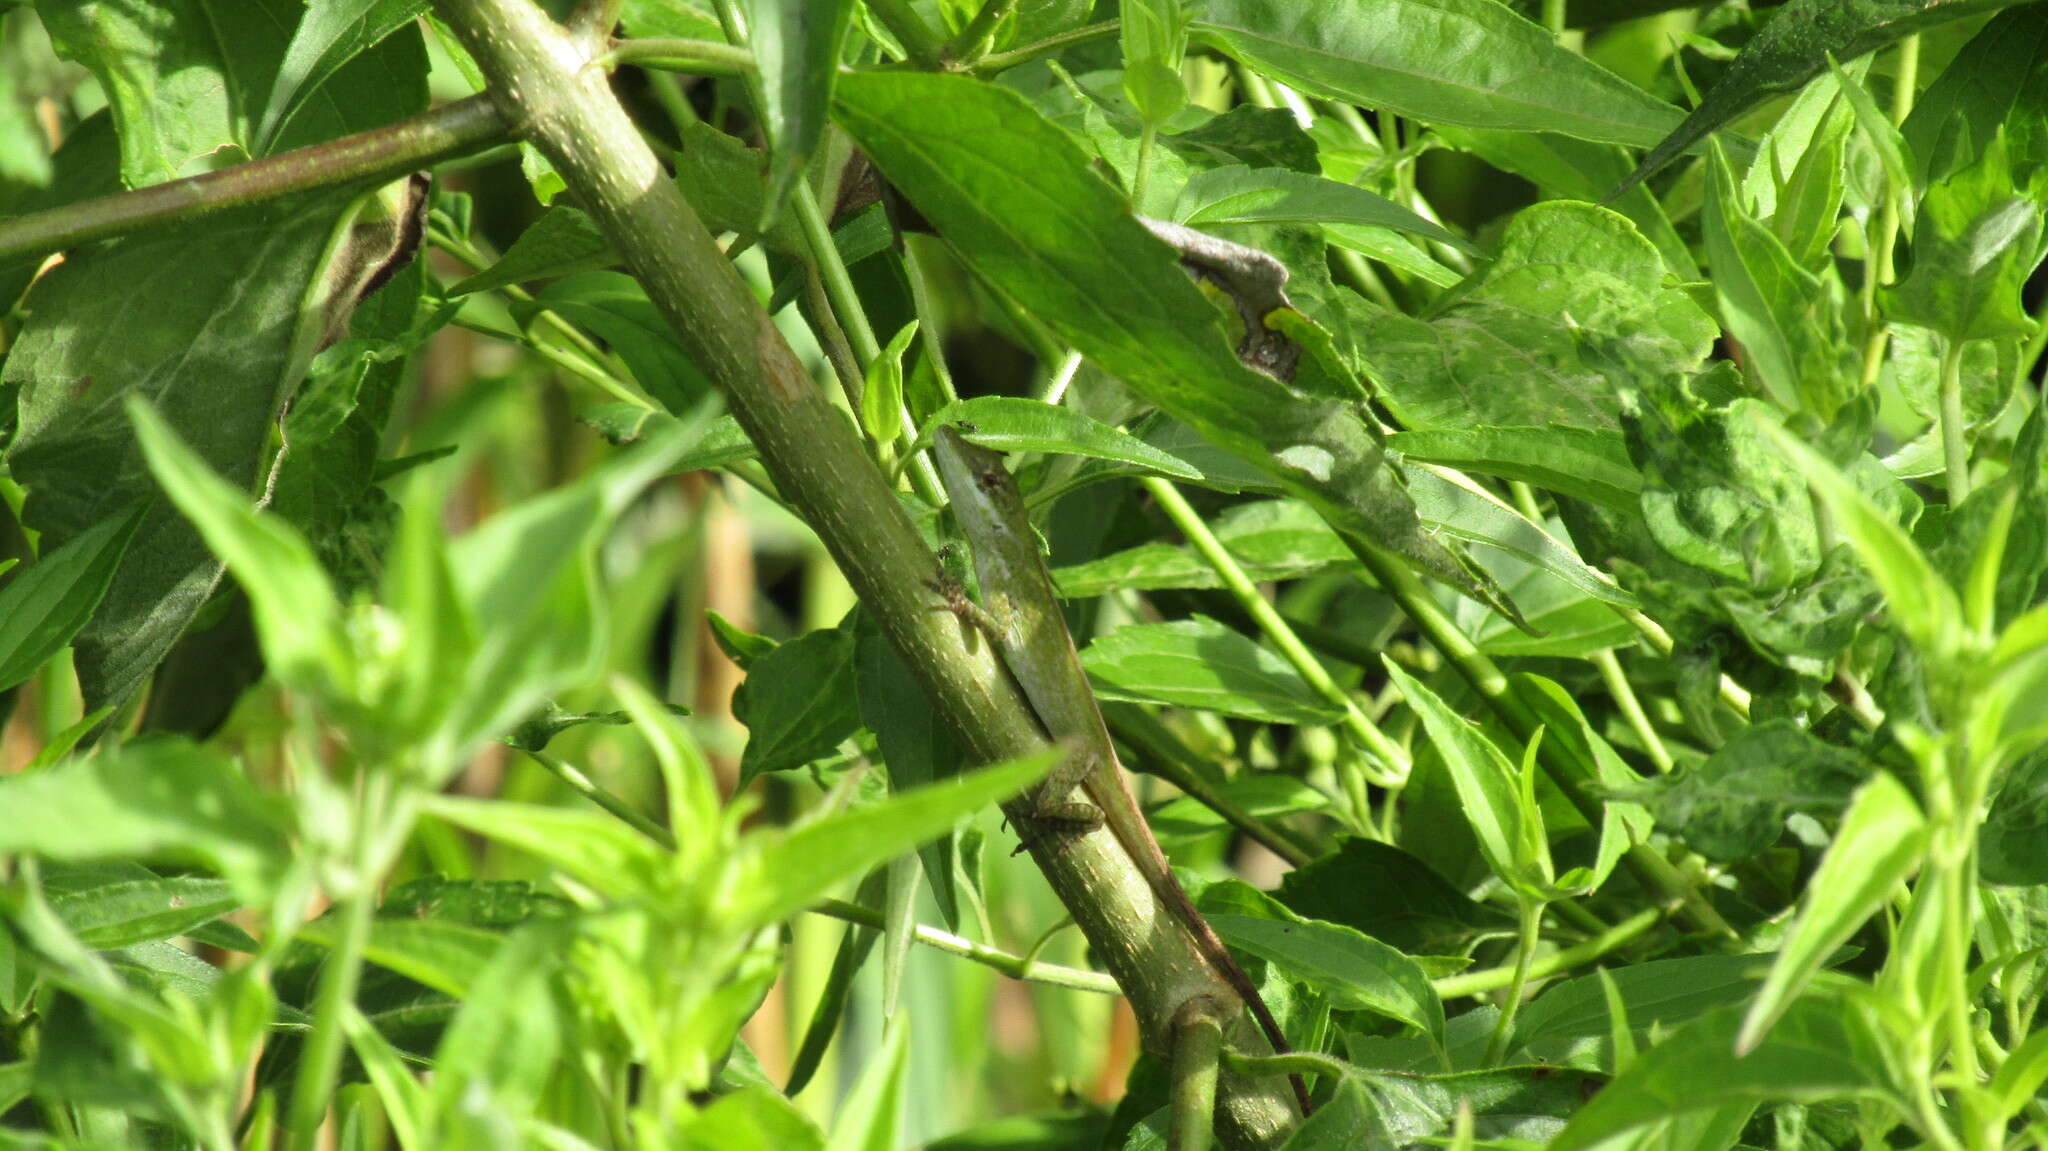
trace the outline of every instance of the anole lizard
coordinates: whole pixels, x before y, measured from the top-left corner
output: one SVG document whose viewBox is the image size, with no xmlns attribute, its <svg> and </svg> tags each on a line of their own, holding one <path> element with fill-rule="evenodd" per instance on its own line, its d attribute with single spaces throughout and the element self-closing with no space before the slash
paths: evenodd
<svg viewBox="0 0 2048 1151">
<path fill-rule="evenodd" d="M 1125 780 L 1105 724 L 1066 624 L 1019 489 L 996 453 L 965 441 L 953 428 L 941 426 L 935 434 L 934 457 L 958 525 L 971 547 L 982 600 L 977 606 L 954 581 L 941 580 L 951 610 L 987 633 L 1051 738 L 1074 742 L 1078 750 L 1048 776 L 1032 798 L 1035 821 L 1048 828 L 1066 827 L 1087 830 L 1106 823 L 1165 906 L 1181 921 L 1208 962 L 1244 1001 L 1278 1054 L 1291 1051 L 1281 1030 L 1251 982 L 1175 878 Z M 1294 1088 L 1305 1114 L 1310 1109 L 1304 1086 L 1295 1076 Z M 1067 800 L 1078 785 L 1094 803 Z"/>
</svg>

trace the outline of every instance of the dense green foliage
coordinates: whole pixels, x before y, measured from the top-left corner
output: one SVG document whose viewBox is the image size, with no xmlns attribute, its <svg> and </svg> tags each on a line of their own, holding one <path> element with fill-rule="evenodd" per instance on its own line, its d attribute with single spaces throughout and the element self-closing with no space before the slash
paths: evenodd
<svg viewBox="0 0 2048 1151">
<path fill-rule="evenodd" d="M 476 31 L 532 0 L 0 0 L 0 418 L 7 569 L 0 590 L 0 1146 L 71 1148 L 1197 1149 L 1208 1146 L 1208 1078 L 1229 1147 L 1655 1148 L 2048 1147 L 2048 418 L 2038 377 L 2048 338 L 2048 4 L 1980 0 L 560 0 L 534 35 L 617 95 L 639 135 L 559 137 L 557 96 L 515 83 L 517 45 Z M 939 426 L 1010 454 L 1097 696 L 1158 836 L 1287 1033 L 1294 1056 L 1203 1048 L 1136 983 L 1179 931 L 1036 843 L 1050 892 L 997 809 L 1054 768 L 1058 750 L 975 755 L 1022 706 L 976 638 L 935 641 L 941 590 L 970 570 L 926 453 Z M 701 315 L 658 274 L 699 249 L 743 278 L 753 305 Z M 833 397 L 832 431 L 794 457 L 774 432 L 777 386 Z M 1292 1071 L 1313 1091 L 1314 1115 L 1260 1128 L 1247 1086 Z M 620 222 L 677 196 L 705 226 L 637 234 Z M 847 523 L 826 489 L 869 491 L 902 520 Z M 655 189 L 612 178 L 650 143 L 665 168 Z M 992 682 L 978 717 L 958 682 Z M 808 377 L 774 376 L 785 343 Z"/>
</svg>

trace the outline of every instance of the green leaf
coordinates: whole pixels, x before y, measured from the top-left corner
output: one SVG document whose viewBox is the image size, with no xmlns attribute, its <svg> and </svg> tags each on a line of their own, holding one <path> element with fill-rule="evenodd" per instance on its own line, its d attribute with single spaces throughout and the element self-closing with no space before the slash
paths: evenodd
<svg viewBox="0 0 2048 1151">
<path fill-rule="evenodd" d="M 1339 718 L 1337 710 L 1312 689 L 1283 658 L 1240 633 L 1210 618 L 1200 617 L 1160 624 L 1129 624 L 1094 640 L 1082 654 L 1082 663 L 1103 699 L 1183 707 L 1271 723 L 1330 724 Z"/>
<path fill-rule="evenodd" d="M 823 137 L 842 48 L 855 6 L 847 0 L 750 0 L 749 43 L 755 57 L 763 123 L 772 146 L 768 193 L 762 217 L 763 224 L 774 218 Z"/>
<path fill-rule="evenodd" d="M 1244 365 L 1225 336 L 1220 314 L 1179 266 L 1175 251 L 1133 216 L 1123 195 L 1093 174 L 1075 142 L 1009 90 L 957 76 L 856 73 L 839 84 L 838 118 L 885 174 L 976 272 L 1098 366 L 1214 442 L 1260 467 L 1349 535 L 1413 560 L 1425 570 L 1480 598 L 1496 594 L 1483 576 L 1425 531 L 1389 467 L 1376 431 L 1349 402 L 1299 395 L 1281 381 Z"/>
<path fill-rule="evenodd" d="M 111 882 L 52 897 L 51 908 L 84 945 L 97 949 L 112 949 L 183 934 L 241 906 L 229 882 L 209 878 L 180 876 Z"/>
<path fill-rule="evenodd" d="M 742 787 L 765 773 L 792 770 L 831 754 L 860 728 L 854 677 L 854 631 L 849 627 L 817 630 L 779 645 L 755 659 L 732 701 L 733 717 L 749 729 L 749 738 L 741 758 L 740 777 Z"/>
<path fill-rule="evenodd" d="M 1636 598 L 1613 582 L 1612 577 L 1586 563 L 1570 546 L 1465 476 L 1453 471 L 1426 466 L 1403 466 L 1403 473 L 1425 524 L 1451 538 L 1503 552 L 1546 573 L 1588 597 L 1623 607 L 1634 607 Z"/>
<path fill-rule="evenodd" d="M 1284 876 L 1275 896 L 1300 916 L 1350 926 L 1409 954 L 1438 955 L 1459 953 L 1475 936 L 1513 931 L 1513 919 L 1494 908 L 1473 901 L 1418 858 L 1394 846 L 1365 838 L 1342 836 L 1337 849 Z"/>
<path fill-rule="evenodd" d="M 1453 781 L 1464 812 L 1491 870 L 1511 887 L 1539 879 L 1524 868 L 1524 845 L 1528 836 L 1515 770 L 1497 746 L 1473 725 L 1450 710 L 1439 697 L 1388 659 L 1385 666 L 1412 710 L 1419 716 Z"/>
<path fill-rule="evenodd" d="M 1276 167 L 1258 168 L 1227 166 L 1196 173 L 1182 189 L 1173 214 L 1174 221 L 1195 227 L 1249 223 L 1341 224 L 1356 227 L 1376 227 L 1424 237 L 1476 255 L 1475 245 L 1392 201 L 1359 187 Z"/>
<path fill-rule="evenodd" d="M 1211 924 L 1226 943 L 1278 965 L 1325 995 L 1336 1009 L 1369 1011 L 1417 1028 L 1440 1049 L 1445 1039 L 1442 1004 L 1419 965 L 1401 952 L 1352 928 L 1314 920 L 1282 920 L 1240 915 L 1212 915 Z"/>
<path fill-rule="evenodd" d="M 1821 864 L 1807 884 L 1796 919 L 1761 990 L 1743 1018 L 1735 1046 L 1738 1054 L 1754 1051 L 1776 1027 L 1782 1027 L 1788 1011 L 1826 959 L 1890 899 L 1894 888 L 1918 870 L 1927 845 L 1927 824 L 1909 791 L 1888 773 L 1878 773 L 1856 793 Z"/>
<path fill-rule="evenodd" d="M 426 1091 L 397 1050 L 363 1015 L 354 1005 L 345 1003 L 342 1008 L 341 1025 L 377 1096 L 378 1101 L 400 1146 L 422 1146 L 424 1116 L 427 1106 Z"/>
<path fill-rule="evenodd" d="M 721 1096 L 695 1116 L 681 1131 L 684 1151 L 823 1151 L 826 1142 L 814 1123 L 788 1099 L 772 1088 L 755 1085 Z"/>
<path fill-rule="evenodd" d="M 434 1133 L 427 1146 L 480 1147 L 498 1145 L 492 1137 L 536 1111 L 557 1066 L 557 1056 L 569 1026 L 556 982 L 574 939 L 574 927 L 566 921 L 543 921 L 524 926 L 507 940 L 477 980 L 436 1050 L 430 1096 Z"/>
<path fill-rule="evenodd" d="M 427 0 L 313 0 L 300 19 L 276 74 L 254 135 L 261 155 L 309 97 L 344 64 L 416 18 L 428 8 Z"/>
<path fill-rule="evenodd" d="M 139 397 L 130 397 L 129 408 L 136 435 L 151 470 L 167 494 L 241 583 L 251 602 L 268 668 L 285 684 L 332 697 L 352 687 L 354 658 L 342 629 L 341 606 L 327 575 L 303 537 L 279 518 L 257 510 L 247 497 L 220 479 L 194 451 L 183 443 L 159 413 Z"/>
<path fill-rule="evenodd" d="M 1754 425 L 1785 454 L 1818 493 L 1888 600 L 1891 622 L 1928 656 L 1941 657 L 1961 638 L 1961 608 L 1953 590 L 1942 580 L 1907 534 L 1849 482 L 1841 472 L 1774 422 L 1758 419 Z"/>
<path fill-rule="evenodd" d="M 1211 525 L 1213 532 L 1250 578 L 1259 581 L 1289 580 L 1336 568 L 1349 570 L 1358 567 L 1355 552 L 1310 508 L 1295 500 L 1260 500 L 1236 504 L 1224 510 Z M 1224 586 L 1214 567 L 1192 549 L 1154 542 L 1053 571 L 1060 594 L 1066 598 L 1086 598 L 1121 589 L 1218 588 Z"/>
<path fill-rule="evenodd" d="M 1784 1102 L 1812 1104 L 1841 1100 L 1893 1098 L 1880 1039 L 1864 1010 L 1855 1003 L 1817 997 L 1796 1003 L 1761 1046 L 1743 1056 L 1735 1055 L 1734 1038 L 1741 1025 L 1741 1008 L 1733 1005 L 1703 1016 L 1642 1054 L 1636 1063 L 1588 1103 L 1549 1145 L 1555 1151 L 1582 1151 L 1669 1117 L 1733 1105 Z"/>
<path fill-rule="evenodd" d="M 1188 14 L 1185 0 L 1131 0 L 1120 8 L 1119 36 L 1124 66 L 1122 89 L 1143 122 L 1155 126 L 1165 123 L 1189 103 L 1180 72 L 1188 38 Z"/>
<path fill-rule="evenodd" d="M 141 508 L 108 517 L 39 559 L 34 565 L 16 574 L 0 591 L 0 690 L 25 681 L 67 644 L 86 623 L 112 581 L 116 569 L 141 520 Z"/>
<path fill-rule="evenodd" d="M 1951 342 L 2029 336 L 2035 328 L 2021 297 L 2023 287 L 2048 250 L 2041 199 L 2013 181 L 2004 141 L 1995 137 L 1983 150 L 1975 163 L 1929 188 L 1921 203 L 1919 228 L 1914 237 L 1912 268 L 1903 281 L 1885 290 L 1883 296 L 1886 315 L 1896 322 L 1934 329 Z"/>
<path fill-rule="evenodd" d="M 50 185 L 55 174 L 47 143 L 35 124 L 28 106 L 17 89 L 17 78 L 9 71 L 0 69 L 0 183 L 42 188 Z M 6 1090 L 0 1087 L 0 1102 L 6 1099 Z"/>
<path fill-rule="evenodd" d="M 1624 438 L 1611 431 L 1554 424 L 1543 427 L 1484 427 L 1396 432 L 1388 437 L 1388 445 L 1412 461 L 1444 465 L 1467 472 L 1526 482 L 1541 488 L 1625 512 L 1634 512 L 1643 481 L 1629 460 Z"/>
<path fill-rule="evenodd" d="M 1435 312 L 1422 318 L 1356 304 L 1354 332 L 1380 396 L 1403 425 L 1412 429 L 1465 430 L 1482 425 L 1614 428 L 1621 391 L 1644 379 L 1697 369 L 1712 346 L 1714 325 L 1671 281 L 1663 258 L 1625 217 L 1590 204 L 1549 201 L 1520 211 L 1502 237 L 1498 257 Z M 1511 378 L 1527 386 L 1502 387 Z"/>
<path fill-rule="evenodd" d="M 0 804 L 9 814 L 0 824 L 0 853 L 29 853 L 66 861 L 160 859 L 172 862 L 197 862 L 216 868 L 246 903 L 259 904 L 290 861 L 284 830 L 289 823 L 278 801 L 258 790 L 229 758 L 181 740 L 152 740 L 130 743 L 117 752 L 74 761 L 42 772 L 0 779 Z"/>
<path fill-rule="evenodd" d="M 932 429 L 949 425 L 969 441 L 996 451 L 1040 451 L 1130 464 L 1149 472 L 1198 483 L 1203 474 L 1180 458 L 1076 410 L 1019 397 L 987 396 L 951 402 L 927 422 L 927 431 L 919 435 L 920 444 L 928 441 Z"/>
<path fill-rule="evenodd" d="M 1494 166 L 1532 181 L 1547 198 L 1600 202 L 1629 218 L 1641 233 L 1657 247 L 1671 273 L 1683 281 L 1700 280 L 1700 269 L 1686 241 L 1678 234 L 1661 202 L 1646 188 L 1634 188 L 1610 198 L 1609 193 L 1633 168 L 1633 160 L 1625 148 L 1576 139 L 1553 133 L 1474 129 L 1438 124 L 1434 130 L 1452 146 L 1475 155 Z"/>
<path fill-rule="evenodd" d="M 884 444 L 893 442 L 900 433 L 903 408 L 903 358 L 917 332 L 917 321 L 913 319 L 898 330 L 881 353 L 866 369 L 860 412 L 863 426 L 874 440 Z"/>
<path fill-rule="evenodd" d="M 1985 882 L 2029 887 L 2048 882 L 2048 750 L 2035 750 L 2010 769 L 2000 790 L 1993 798 L 1979 837 L 1980 867 Z"/>
<path fill-rule="evenodd" d="M 1838 343 L 1830 329 L 1829 296 L 1820 279 L 1802 268 L 1777 235 L 1749 215 L 1726 157 L 1716 144 L 1708 162 L 1708 201 L 1703 217 L 1709 261 L 1714 270 L 1714 286 L 1724 326 L 1750 352 L 1752 366 L 1771 396 L 1788 409 L 1808 411 L 1828 420 L 1847 397 L 1850 385 L 1835 354 Z"/>
<path fill-rule="evenodd" d="M 535 297 L 534 306 L 551 310 L 600 337 L 626 364 L 641 387 L 673 414 L 683 414 L 710 391 L 709 381 L 678 344 L 669 325 L 635 279 L 623 273 L 586 270 L 552 282 Z"/>
<path fill-rule="evenodd" d="M 892 797 L 874 805 L 824 817 L 782 834 L 758 835 L 743 841 L 741 876 L 725 895 L 724 913 L 737 930 L 753 930 L 797 912 L 835 886 L 885 860 L 896 857 L 941 834 L 964 817 L 992 803 L 1013 798 L 1042 777 L 1063 755 L 1055 748 L 1005 763 L 973 771 Z"/>
<path fill-rule="evenodd" d="M 1617 1070 L 1614 1036 L 1615 1019 L 1610 1007 L 1609 988 L 1622 1006 L 1627 1030 L 1642 1047 L 1712 1010 L 1746 1003 L 1764 976 L 1770 957 L 1755 955 L 1705 955 L 1631 963 L 1565 981 L 1548 988 L 1517 1016 L 1511 1050 L 1545 1063 L 1589 1066 L 1608 1071 Z"/>
<path fill-rule="evenodd" d="M 1852 60 L 1927 27 L 2004 7 L 2020 0 L 1790 0 L 1744 48 L 1735 63 L 1677 129 L 1660 141 L 1622 185 L 1623 190 L 1650 176 L 1771 95 L 1797 89 L 1827 67 L 1829 54 L 1843 61 Z"/>
<path fill-rule="evenodd" d="M 451 297 L 532 281 L 600 269 L 619 262 L 606 239 L 588 215 L 564 204 L 550 208 L 523 232 L 494 264 L 450 286 L 445 292 Z"/>
<path fill-rule="evenodd" d="M 1513 130 L 1555 132 L 1584 139 L 1648 147 L 1679 123 L 1678 111 L 1560 45 L 1540 26 L 1489 0 L 1332 0 L 1309 8 L 1286 0 L 1204 0 L 1192 26 L 1192 37 L 1308 94 L 1373 107 L 1424 121 Z"/>
<path fill-rule="evenodd" d="M 1870 772 L 1864 757 L 1828 744 L 1788 720 L 1767 720 L 1744 729 L 1705 760 L 1670 776 L 1649 782 L 1639 797 L 1666 829 L 1709 858 L 1732 863 L 1754 858 L 1776 841 L 1790 812 L 1831 817 L 1847 805 L 1851 793 Z"/>
<path fill-rule="evenodd" d="M 2003 129 L 2017 182 L 2023 184 L 2048 156 L 2048 136 L 2044 136 L 2042 114 L 2048 111 L 2048 76 L 2042 68 L 2048 61 L 2048 10 L 2028 5 L 1998 14 L 1981 29 L 1915 100 L 1911 113 L 1900 128 L 1914 167 L 1912 187 L 1936 184 L 1973 165 Z"/>
<path fill-rule="evenodd" d="M 885 1029 L 879 1049 L 867 1062 L 846 1098 L 837 1108 L 826 1151 L 894 1151 L 900 1145 L 910 1027 L 907 1019 L 898 1015 Z"/>
<path fill-rule="evenodd" d="M 599 891 L 626 894 L 642 893 L 651 883 L 665 853 L 648 839 L 609 814 L 587 810 L 558 808 L 496 800 L 487 801 L 440 795 L 422 803 L 422 812 L 534 856 Z"/>
</svg>

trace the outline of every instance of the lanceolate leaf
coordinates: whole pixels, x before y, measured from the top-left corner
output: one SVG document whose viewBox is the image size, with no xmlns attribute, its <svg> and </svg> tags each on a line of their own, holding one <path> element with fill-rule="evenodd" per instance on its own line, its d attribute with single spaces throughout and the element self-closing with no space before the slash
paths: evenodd
<svg viewBox="0 0 2048 1151">
<path fill-rule="evenodd" d="M 1646 148 L 1679 123 L 1679 111 L 1557 44 L 1548 32 L 1493 0 L 1328 0 L 1310 5 L 1283 0 L 1204 0 L 1192 28 L 1193 37 L 1306 92 L 1438 123 L 1555 133 Z"/>
<path fill-rule="evenodd" d="M 0 689 L 14 686 L 30 676 L 65 645 L 85 623 L 105 592 L 141 518 L 141 508 L 109 516 L 18 573 L 0 591 Z"/>
<path fill-rule="evenodd" d="M 1614 194 L 1619 194 L 1662 168 L 1770 95 L 1795 90 L 1827 68 L 1829 54 L 1845 63 L 1929 26 L 2009 6 L 2025 0 L 1790 0 L 1744 49 L 1731 69 L 1675 131 L 1659 142 Z"/>
<path fill-rule="evenodd" d="M 427 0 L 315 0 L 307 7 L 280 64 L 255 135 L 259 147 L 273 139 L 317 88 L 345 63 L 417 17 L 428 7 Z"/>
<path fill-rule="evenodd" d="M 1343 532 L 1404 556 L 1474 595 L 1498 600 L 1490 581 L 1429 535 L 1390 470 L 1376 432 L 1350 404 L 1299 395 L 1279 380 L 1242 364 L 1224 335 L 1218 312 L 1178 267 L 1172 250 L 1134 217 L 1121 196 L 1092 173 L 1075 143 L 1013 92 L 958 76 L 867 73 L 848 75 L 839 86 L 839 117 L 858 142 L 975 272 L 1047 324 L 1058 336 L 1151 401 L 1262 468 L 1315 507 Z"/>
<path fill-rule="evenodd" d="M 953 402 L 932 417 L 929 427 L 952 426 L 966 440 L 997 451 L 1040 451 L 1122 462 L 1178 479 L 1200 482 L 1203 474 L 1178 457 L 1080 412 L 1018 397 L 988 396 Z"/>
<path fill-rule="evenodd" d="M 1229 166 L 1196 173 L 1182 190 L 1174 212 L 1175 221 L 1197 227 L 1213 224 L 1252 223 L 1340 224 L 1385 228 L 1421 236 L 1477 254 L 1473 244 L 1388 199 L 1356 186 L 1275 167 L 1259 168 Z"/>
</svg>

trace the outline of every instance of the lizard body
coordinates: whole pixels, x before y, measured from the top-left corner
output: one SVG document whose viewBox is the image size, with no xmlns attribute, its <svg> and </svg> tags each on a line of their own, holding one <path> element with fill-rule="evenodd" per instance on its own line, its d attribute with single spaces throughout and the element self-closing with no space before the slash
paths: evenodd
<svg viewBox="0 0 2048 1151">
<path fill-rule="evenodd" d="M 986 631 L 1052 739 L 1074 742 L 1078 750 L 1046 778 L 1032 798 L 1035 823 L 1086 830 L 1106 823 L 1155 893 L 1191 935 L 1206 960 L 1244 1001 L 1278 1054 L 1292 1050 L 1254 986 L 1175 877 L 1130 790 L 1061 610 L 1019 490 L 996 453 L 968 442 L 949 426 L 937 430 L 933 455 L 959 526 L 971 546 L 982 601 L 977 607 L 956 585 L 947 589 L 952 609 Z M 1075 787 L 1081 787 L 1094 803 L 1067 802 Z M 1293 1082 L 1305 1114 L 1309 1108 L 1305 1091 L 1298 1077 Z"/>
</svg>

